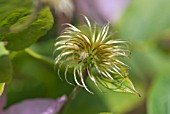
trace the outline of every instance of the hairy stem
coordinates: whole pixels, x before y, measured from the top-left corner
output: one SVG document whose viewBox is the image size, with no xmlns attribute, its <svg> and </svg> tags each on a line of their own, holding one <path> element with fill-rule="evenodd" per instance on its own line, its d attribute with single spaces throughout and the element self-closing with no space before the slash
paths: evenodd
<svg viewBox="0 0 170 114">
<path fill-rule="evenodd" d="M 78 85 L 73 89 L 73 90 L 69 96 L 67 100 L 61 108 L 57 114 L 63 114 L 65 110 L 65 109 L 71 100 L 73 100 L 80 91 L 82 87 Z M 87 70 L 85 70 L 83 74 L 83 79 L 86 80 L 88 76 Z"/>
</svg>

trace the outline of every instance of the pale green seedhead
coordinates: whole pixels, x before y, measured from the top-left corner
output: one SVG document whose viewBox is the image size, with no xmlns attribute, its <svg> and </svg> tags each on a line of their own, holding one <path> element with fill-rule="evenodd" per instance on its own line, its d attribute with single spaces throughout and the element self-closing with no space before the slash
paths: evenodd
<svg viewBox="0 0 170 114">
<path fill-rule="evenodd" d="M 139 95 L 137 91 L 135 89 L 131 81 L 129 80 L 128 75 L 128 66 L 120 60 L 118 59 L 123 58 L 127 58 L 130 52 L 129 52 L 127 44 L 127 41 L 113 39 L 109 32 L 109 23 L 102 27 L 96 24 L 92 25 L 91 24 L 87 17 L 84 16 L 88 26 L 84 26 L 83 25 L 82 30 L 70 24 L 66 24 L 66 28 L 63 32 L 57 39 L 55 45 L 55 52 L 60 52 L 55 59 L 55 66 L 56 64 L 58 69 L 58 73 L 60 76 L 60 72 L 61 66 L 65 66 L 65 76 L 64 76 L 66 81 L 71 84 L 67 79 L 68 76 L 67 73 L 70 68 L 73 68 L 73 73 L 76 84 L 83 87 L 88 91 L 92 93 L 87 87 L 85 83 L 85 79 L 83 78 L 83 74 L 86 70 L 88 76 L 95 85 L 99 88 L 99 84 L 103 86 L 108 89 L 118 92 L 121 92 L 134 93 Z"/>
</svg>

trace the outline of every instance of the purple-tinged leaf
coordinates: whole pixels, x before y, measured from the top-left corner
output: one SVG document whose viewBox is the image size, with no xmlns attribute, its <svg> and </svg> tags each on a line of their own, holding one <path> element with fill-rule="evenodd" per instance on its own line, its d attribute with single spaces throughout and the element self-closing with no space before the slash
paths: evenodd
<svg viewBox="0 0 170 114">
<path fill-rule="evenodd" d="M 37 99 L 27 100 L 20 103 L 16 104 L 12 106 L 6 110 L 5 109 L 4 114 L 56 114 L 60 109 L 66 100 L 67 99 L 66 96 L 63 96 L 57 99 L 58 100 L 48 99 Z"/>
</svg>

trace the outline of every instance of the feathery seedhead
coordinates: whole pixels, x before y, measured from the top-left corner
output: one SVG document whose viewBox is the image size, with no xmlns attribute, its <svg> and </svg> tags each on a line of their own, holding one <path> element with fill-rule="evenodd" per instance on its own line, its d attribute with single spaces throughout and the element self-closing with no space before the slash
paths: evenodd
<svg viewBox="0 0 170 114">
<path fill-rule="evenodd" d="M 88 91 L 92 93 L 87 87 L 85 83 L 85 80 L 83 76 L 83 72 L 86 71 L 88 75 L 88 76 L 95 85 L 100 89 L 98 85 L 102 85 L 108 89 L 118 92 L 122 92 L 133 93 L 139 95 L 137 91 L 135 89 L 132 83 L 129 79 L 127 75 L 128 73 L 128 67 L 126 64 L 119 60 L 119 58 L 123 57 L 127 58 L 130 52 L 129 52 L 127 44 L 127 41 L 119 40 L 112 39 L 112 35 L 109 34 L 109 23 L 102 27 L 96 24 L 92 26 L 90 22 L 87 17 L 84 16 L 85 19 L 87 23 L 86 29 L 81 30 L 78 28 L 70 24 L 65 24 L 68 26 L 63 32 L 56 40 L 55 47 L 55 51 L 53 52 L 59 52 L 59 53 L 55 59 L 55 65 L 58 65 L 58 73 L 60 76 L 60 72 L 61 66 L 65 66 L 65 79 L 68 83 L 73 84 L 68 81 L 67 77 L 67 73 L 70 68 L 73 68 L 73 73 L 76 84 L 83 87 Z M 85 30 L 87 31 L 82 31 Z"/>
</svg>

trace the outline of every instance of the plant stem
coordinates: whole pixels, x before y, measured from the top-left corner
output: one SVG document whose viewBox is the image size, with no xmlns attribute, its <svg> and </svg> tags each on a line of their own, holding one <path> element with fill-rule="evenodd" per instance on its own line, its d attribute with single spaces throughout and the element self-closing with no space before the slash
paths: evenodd
<svg viewBox="0 0 170 114">
<path fill-rule="evenodd" d="M 54 66 L 54 62 L 48 58 L 39 54 L 28 48 L 24 50 L 26 53 L 35 58 L 41 60 L 46 63 L 50 65 L 50 66 Z"/>
<path fill-rule="evenodd" d="M 63 114 L 66 107 L 70 101 L 74 99 L 74 97 L 78 94 L 82 87 L 77 85 L 73 90 L 71 94 L 69 96 L 67 100 L 63 105 L 57 114 Z"/>
<path fill-rule="evenodd" d="M 73 89 L 73 90 L 69 96 L 67 100 L 61 108 L 57 114 L 63 114 L 65 109 L 71 100 L 73 100 L 80 91 L 82 87 L 78 85 Z M 83 79 L 86 80 L 88 76 L 87 70 L 86 69 L 83 73 Z"/>
</svg>

